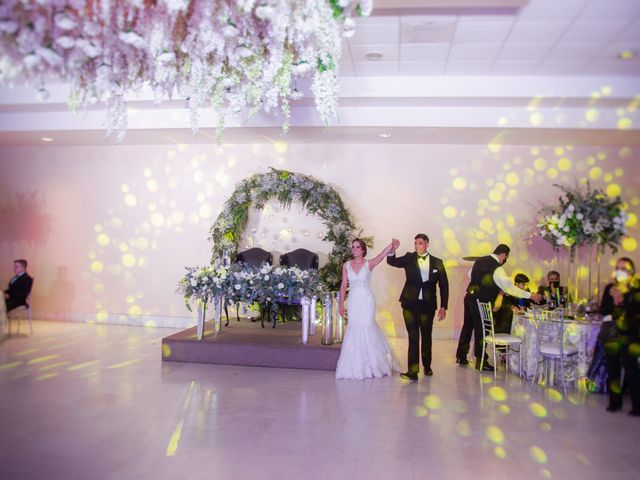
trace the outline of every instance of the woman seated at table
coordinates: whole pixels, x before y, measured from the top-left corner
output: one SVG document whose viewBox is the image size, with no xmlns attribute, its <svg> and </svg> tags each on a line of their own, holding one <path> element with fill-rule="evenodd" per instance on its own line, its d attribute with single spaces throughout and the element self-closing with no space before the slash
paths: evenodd
<svg viewBox="0 0 640 480">
<path fill-rule="evenodd" d="M 503 301 L 497 300 L 494 309 L 494 327 L 495 333 L 511 333 L 511 329 L 514 312 L 522 312 L 531 306 L 531 299 L 518 298 L 501 294 L 499 296 Z M 519 288 L 528 291 L 529 277 L 524 274 L 520 273 L 515 275 L 514 280 L 515 285 Z"/>
</svg>

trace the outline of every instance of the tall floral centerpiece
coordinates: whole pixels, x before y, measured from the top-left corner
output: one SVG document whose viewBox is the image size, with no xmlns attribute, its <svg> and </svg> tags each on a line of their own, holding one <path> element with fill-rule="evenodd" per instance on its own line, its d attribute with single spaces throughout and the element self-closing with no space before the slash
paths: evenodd
<svg viewBox="0 0 640 480">
<path fill-rule="evenodd" d="M 290 101 L 302 97 L 296 81 L 310 77 L 318 113 L 326 125 L 337 117 L 338 66 L 342 50 L 342 36 L 352 36 L 355 28 L 354 15 L 370 15 L 373 0 L 53 0 L 41 1 L 5 0 L 0 3 L 0 69 L 5 80 L 15 78 L 33 85 L 44 99 L 48 96 L 46 83 L 54 79 L 72 83 L 72 91 L 69 103 L 72 108 L 89 108 L 99 102 L 106 102 L 108 134 L 116 133 L 118 142 L 123 141 L 127 127 L 126 95 L 149 86 L 158 101 L 175 96 L 185 99 L 190 112 L 192 129 L 197 132 L 199 108 L 211 107 L 218 118 L 218 136 L 223 130 L 226 114 L 281 111 L 285 131 L 290 113 Z"/>
<path fill-rule="evenodd" d="M 602 253 L 608 248 L 614 253 L 618 250 L 623 236 L 627 234 L 626 225 L 627 219 L 626 206 L 619 196 L 612 197 L 607 195 L 600 189 L 593 190 L 587 181 L 583 186 L 570 187 L 565 185 L 555 185 L 562 193 L 557 204 L 545 207 L 541 209 L 542 216 L 539 224 L 540 234 L 556 250 L 567 249 L 569 261 L 568 265 L 569 277 L 571 282 L 571 268 L 575 260 L 577 249 L 585 245 L 593 245 L 596 249 L 598 272 L 597 286 L 600 282 L 599 275 L 599 260 Z M 591 269 L 589 269 L 589 288 L 591 288 Z M 573 298 L 577 298 L 577 287 Z"/>
</svg>

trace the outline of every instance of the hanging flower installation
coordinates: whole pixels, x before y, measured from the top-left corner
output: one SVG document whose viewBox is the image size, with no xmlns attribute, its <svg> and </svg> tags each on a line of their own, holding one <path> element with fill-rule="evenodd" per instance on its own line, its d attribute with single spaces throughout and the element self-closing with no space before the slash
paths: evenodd
<svg viewBox="0 0 640 480">
<path fill-rule="evenodd" d="M 326 125 L 337 116 L 337 80 L 342 36 L 352 36 L 355 25 L 352 15 L 369 15 L 373 0 L 50 0 L 43 2 L 20 0 L 6 0 L 0 3 L 0 64 L 3 78 L 18 76 L 26 79 L 46 96 L 46 81 L 54 77 L 72 83 L 71 108 L 86 108 L 98 102 L 106 102 L 108 135 L 115 132 L 119 142 L 123 140 L 127 129 L 126 93 L 138 92 L 146 85 L 151 86 L 157 101 L 177 95 L 184 98 L 190 110 L 192 131 L 197 132 L 199 109 L 210 106 L 218 116 L 218 136 L 224 127 L 225 115 L 247 111 L 251 115 L 259 111 L 271 112 L 279 109 L 284 117 L 283 128 L 287 129 L 290 112 L 289 102 L 302 96 L 296 87 L 296 80 L 312 76 L 312 89 L 320 117 Z"/>
</svg>

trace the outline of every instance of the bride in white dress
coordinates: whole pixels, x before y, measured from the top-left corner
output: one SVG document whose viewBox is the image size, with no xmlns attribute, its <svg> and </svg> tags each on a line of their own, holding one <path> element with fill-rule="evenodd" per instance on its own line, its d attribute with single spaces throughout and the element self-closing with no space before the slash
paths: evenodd
<svg viewBox="0 0 640 480">
<path fill-rule="evenodd" d="M 381 253 L 371 260 L 365 260 L 367 248 L 364 242 L 360 238 L 352 241 L 352 251 L 353 259 L 343 264 L 339 302 L 340 314 L 344 316 L 345 310 L 344 302 L 347 286 L 349 286 L 349 295 L 347 301 L 347 312 L 348 324 L 336 370 L 336 379 L 355 379 L 376 378 L 391 374 L 394 370 L 398 370 L 397 363 L 393 355 L 392 350 L 385 335 L 375 321 L 375 299 L 370 288 L 371 271 L 384 259 L 393 246 L 393 242 L 386 247 Z"/>
</svg>

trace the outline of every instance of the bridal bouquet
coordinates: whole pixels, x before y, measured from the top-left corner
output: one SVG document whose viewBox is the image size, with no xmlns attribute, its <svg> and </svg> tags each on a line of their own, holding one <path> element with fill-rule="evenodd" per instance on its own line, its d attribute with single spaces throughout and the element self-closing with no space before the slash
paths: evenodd
<svg viewBox="0 0 640 480">
<path fill-rule="evenodd" d="M 564 194 L 560 197 L 557 205 L 544 207 L 541 211 L 542 218 L 539 224 L 541 236 L 555 248 L 566 247 L 579 247 L 585 244 L 596 244 L 603 249 L 608 246 L 615 254 L 619 246 L 622 238 L 627 232 L 626 228 L 627 216 L 622 200 L 619 196 L 612 198 L 608 196 L 600 189 L 592 190 L 587 182 L 586 189 L 556 185 Z"/>
</svg>

